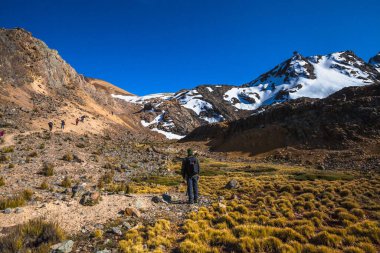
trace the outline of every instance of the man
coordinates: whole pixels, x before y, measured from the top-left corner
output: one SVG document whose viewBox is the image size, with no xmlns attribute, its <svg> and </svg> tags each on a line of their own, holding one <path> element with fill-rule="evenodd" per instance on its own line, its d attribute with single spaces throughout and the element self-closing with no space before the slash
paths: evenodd
<svg viewBox="0 0 380 253">
<path fill-rule="evenodd" d="M 65 121 L 63 120 L 61 120 L 61 129 L 64 130 L 65 125 Z"/>
<path fill-rule="evenodd" d="M 52 132 L 53 127 L 53 123 L 51 120 L 48 124 L 50 132 L 51 130 Z"/>
<path fill-rule="evenodd" d="M 197 203 L 198 201 L 198 184 L 200 169 L 200 167 L 198 159 L 194 157 L 192 149 L 188 149 L 187 152 L 187 157 L 183 159 L 181 172 L 184 180 L 185 180 L 187 184 L 187 188 L 188 202 L 190 204 Z"/>
</svg>

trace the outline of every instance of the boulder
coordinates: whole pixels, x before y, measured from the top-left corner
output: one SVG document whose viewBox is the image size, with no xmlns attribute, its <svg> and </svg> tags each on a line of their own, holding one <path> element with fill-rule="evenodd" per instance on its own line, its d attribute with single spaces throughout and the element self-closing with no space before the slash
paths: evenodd
<svg viewBox="0 0 380 253">
<path fill-rule="evenodd" d="M 163 200 L 158 196 L 154 196 L 151 200 L 153 201 L 151 202 L 158 203 L 163 202 Z"/>
<path fill-rule="evenodd" d="M 165 193 L 162 195 L 162 199 L 165 201 L 170 203 L 172 200 L 172 196 L 167 193 Z"/>
<path fill-rule="evenodd" d="M 51 253 L 70 253 L 72 250 L 72 246 L 73 248 L 74 242 L 72 240 L 68 240 L 54 245 L 50 247 L 51 251 Z"/>
<path fill-rule="evenodd" d="M 111 229 L 112 233 L 113 233 L 120 236 L 123 234 L 120 228 L 118 227 L 112 227 Z"/>
<path fill-rule="evenodd" d="M 12 213 L 12 209 L 10 208 L 6 208 L 3 212 L 4 214 L 8 214 Z"/>
<path fill-rule="evenodd" d="M 71 190 L 72 192 L 72 198 L 77 197 L 79 197 L 83 195 L 85 191 L 85 184 L 78 184 L 74 186 L 73 186 Z"/>
<path fill-rule="evenodd" d="M 123 222 L 123 227 L 127 229 L 128 230 L 129 230 L 133 227 L 132 226 L 131 224 L 127 222 Z"/>
<path fill-rule="evenodd" d="M 225 188 L 228 189 L 235 189 L 239 187 L 239 182 L 237 180 L 233 179 L 231 180 L 226 184 Z"/>
<path fill-rule="evenodd" d="M 141 217 L 141 215 L 140 211 L 135 208 L 131 207 L 127 207 L 124 211 L 124 215 L 126 216 L 139 217 L 137 218 Z"/>
<path fill-rule="evenodd" d="M 96 191 L 93 192 L 89 191 L 82 196 L 82 197 L 80 201 L 80 205 L 81 204 L 85 206 L 92 206 L 98 204 L 100 200 L 100 193 Z"/>
</svg>

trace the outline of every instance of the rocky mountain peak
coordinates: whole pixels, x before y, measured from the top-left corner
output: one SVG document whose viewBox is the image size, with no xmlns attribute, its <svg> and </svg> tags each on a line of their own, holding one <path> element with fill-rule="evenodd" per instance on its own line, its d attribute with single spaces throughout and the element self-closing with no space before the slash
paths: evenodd
<svg viewBox="0 0 380 253">
<path fill-rule="evenodd" d="M 378 52 L 377 55 L 374 56 L 369 59 L 369 64 L 373 66 L 379 73 L 380 71 L 380 52 Z"/>
</svg>

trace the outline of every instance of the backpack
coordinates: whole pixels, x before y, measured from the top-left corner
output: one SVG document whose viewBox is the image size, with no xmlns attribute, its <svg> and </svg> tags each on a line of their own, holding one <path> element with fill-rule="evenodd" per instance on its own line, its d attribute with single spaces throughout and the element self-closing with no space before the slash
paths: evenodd
<svg viewBox="0 0 380 253">
<path fill-rule="evenodd" d="M 199 174 L 200 170 L 199 169 L 199 165 L 197 159 L 194 157 L 187 157 L 186 160 L 186 171 L 188 176 L 193 176 Z"/>
</svg>

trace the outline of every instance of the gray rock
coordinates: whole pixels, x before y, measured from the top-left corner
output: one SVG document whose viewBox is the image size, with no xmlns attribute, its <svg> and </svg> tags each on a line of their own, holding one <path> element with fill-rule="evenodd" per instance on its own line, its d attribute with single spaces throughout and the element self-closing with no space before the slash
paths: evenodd
<svg viewBox="0 0 380 253">
<path fill-rule="evenodd" d="M 3 212 L 4 214 L 8 214 L 12 213 L 12 209 L 10 208 L 6 208 Z"/>
<path fill-rule="evenodd" d="M 73 186 L 71 190 L 72 190 L 72 198 L 79 196 L 82 196 L 83 195 L 85 191 L 85 187 L 84 184 L 78 184 L 74 186 Z"/>
<path fill-rule="evenodd" d="M 124 227 L 128 230 L 132 228 L 132 225 L 131 224 L 127 222 L 123 222 L 123 227 Z"/>
<path fill-rule="evenodd" d="M 113 233 L 120 236 L 123 234 L 120 228 L 118 227 L 112 227 L 111 229 L 112 233 Z"/>
<path fill-rule="evenodd" d="M 95 224 L 94 227 L 98 229 L 104 229 L 104 225 L 99 223 L 97 224 Z"/>
<path fill-rule="evenodd" d="M 18 207 L 18 208 L 15 209 L 15 213 L 18 213 L 16 214 L 21 213 L 24 211 L 23 209 Z"/>
<path fill-rule="evenodd" d="M 54 245 L 50 247 L 51 249 L 51 253 L 70 253 L 72 250 L 72 246 L 73 248 L 74 242 L 72 240 L 68 240 Z"/>
<path fill-rule="evenodd" d="M 158 203 L 163 202 L 161 198 L 159 196 L 155 196 L 151 199 L 154 203 Z"/>
<path fill-rule="evenodd" d="M 165 193 L 162 195 L 162 199 L 165 201 L 170 203 L 172 200 L 172 196 L 167 193 Z"/>
<path fill-rule="evenodd" d="M 225 188 L 230 189 L 235 189 L 239 187 L 239 184 L 237 180 L 233 179 L 231 180 L 226 184 Z"/>
<path fill-rule="evenodd" d="M 105 250 L 96 251 L 96 253 L 111 253 L 111 251 L 107 249 L 103 249 Z"/>
</svg>

